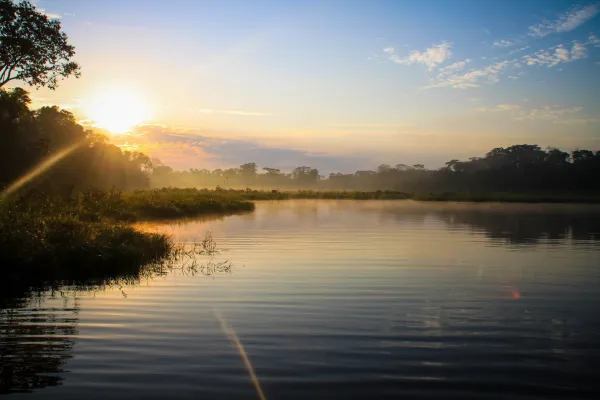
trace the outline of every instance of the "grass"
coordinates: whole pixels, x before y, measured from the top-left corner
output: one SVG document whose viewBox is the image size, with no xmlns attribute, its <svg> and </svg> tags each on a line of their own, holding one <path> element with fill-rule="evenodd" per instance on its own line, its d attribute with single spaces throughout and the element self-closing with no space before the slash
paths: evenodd
<svg viewBox="0 0 600 400">
<path fill-rule="evenodd" d="M 254 210 L 254 204 L 242 198 L 194 190 L 180 189 L 165 189 L 129 193 L 93 191 L 60 198 L 33 191 L 0 200 L 0 268 L 3 282 L 11 285 L 16 283 L 43 282 L 48 280 L 83 281 L 139 273 L 142 267 L 150 265 L 161 265 L 170 260 L 179 260 L 185 255 L 191 255 L 188 248 L 184 251 L 166 235 L 137 230 L 129 224 L 136 221 L 190 217 L 211 214 L 227 214 Z M 215 252 L 210 247 L 212 237 L 194 245 L 199 247 L 190 251 Z"/>
<path fill-rule="evenodd" d="M 184 191 L 195 192 L 203 196 L 213 195 L 219 198 L 240 201 L 304 199 L 341 199 L 364 200 L 404 200 L 409 199 L 421 201 L 453 201 L 476 202 L 515 202 L 538 203 L 600 203 L 600 196 L 575 193 L 567 194 L 521 193 L 454 193 L 450 192 L 436 193 L 412 193 L 397 191 L 374 191 L 370 192 L 360 191 L 323 191 L 301 190 L 296 191 L 260 190 L 247 189 L 243 190 L 237 189 L 225 189 L 217 188 L 217 190 L 201 189 L 162 189 L 167 195 L 172 191 Z"/>
</svg>

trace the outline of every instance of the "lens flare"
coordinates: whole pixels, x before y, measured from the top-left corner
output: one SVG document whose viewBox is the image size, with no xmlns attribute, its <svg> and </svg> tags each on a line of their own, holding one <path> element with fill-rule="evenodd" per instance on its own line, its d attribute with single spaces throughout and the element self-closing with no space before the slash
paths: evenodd
<svg viewBox="0 0 600 400">
<path fill-rule="evenodd" d="M 247 369 L 250 376 L 252 382 L 257 392 L 258 398 L 261 400 L 267 400 L 263 392 L 258 379 L 256 375 L 253 367 L 242 344 L 239 339 L 234 329 L 230 326 L 227 323 L 223 316 L 217 311 L 213 310 L 216 317 L 219 321 L 221 328 L 225 334 L 232 342 L 238 351 Z"/>
<path fill-rule="evenodd" d="M 0 194 L 0 199 L 4 198 L 14 192 L 27 183 L 43 173 L 63 158 L 72 152 L 82 144 L 80 142 L 63 149 L 54 155 L 41 162 L 20 178 L 10 185 L 3 191 Z"/>
</svg>

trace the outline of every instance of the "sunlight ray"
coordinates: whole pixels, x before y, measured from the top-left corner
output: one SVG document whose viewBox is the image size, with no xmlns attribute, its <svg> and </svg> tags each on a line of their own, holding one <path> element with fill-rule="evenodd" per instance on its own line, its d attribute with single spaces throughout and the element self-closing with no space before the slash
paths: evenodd
<svg viewBox="0 0 600 400">
<path fill-rule="evenodd" d="M 221 314 L 218 311 L 214 310 L 213 311 L 216 317 L 219 321 L 221 328 L 226 336 L 230 339 L 235 346 L 239 353 L 247 369 L 250 376 L 252 382 L 257 392 L 258 398 L 261 400 L 267 400 L 263 392 L 250 360 L 249 359 L 245 350 L 235 331 L 227 322 Z"/>
<path fill-rule="evenodd" d="M 52 156 L 46 159 L 41 162 L 20 178 L 18 179 L 3 190 L 0 194 L 0 199 L 4 198 L 17 190 L 46 171 L 77 148 L 83 143 L 81 141 L 61 150 Z"/>
</svg>

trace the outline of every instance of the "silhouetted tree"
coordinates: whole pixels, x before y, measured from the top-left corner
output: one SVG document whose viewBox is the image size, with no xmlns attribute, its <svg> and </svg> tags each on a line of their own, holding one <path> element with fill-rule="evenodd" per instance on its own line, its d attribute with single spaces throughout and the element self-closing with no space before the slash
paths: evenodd
<svg viewBox="0 0 600 400">
<path fill-rule="evenodd" d="M 49 18 L 44 13 L 37 11 L 34 5 L 27 1 L 15 3 L 11 0 L 0 0 L 0 88 L 12 80 L 19 80 L 35 87 L 46 86 L 51 89 L 56 89 L 59 79 L 73 75 L 78 77 L 80 68 L 76 63 L 71 60 L 75 53 L 74 47 L 68 43 L 66 34 L 62 32 L 60 22 Z"/>
<path fill-rule="evenodd" d="M 60 160 L 29 184 L 34 185 L 42 185 L 47 189 L 59 192 L 69 192 L 88 188 L 109 189 L 113 187 L 124 189 L 144 188 L 149 185 L 149 173 L 152 169 L 152 161 L 145 155 L 138 152 L 124 152 L 118 147 L 108 142 L 105 136 L 85 129 L 76 122 L 75 118 L 70 112 L 54 107 L 44 107 L 32 112 L 28 107 L 30 101 L 26 92 L 19 88 L 8 90 L 0 89 L 0 188 L 7 186 L 26 174 L 45 160 L 67 149 Z"/>
<path fill-rule="evenodd" d="M 171 172 L 162 180 L 153 179 L 153 186 L 214 187 L 218 185 L 233 188 L 321 189 L 370 191 L 385 190 L 440 193 L 444 192 L 467 193 L 475 194 L 479 193 L 502 192 L 552 194 L 567 192 L 600 193 L 595 181 L 600 174 L 600 153 L 589 150 L 576 150 L 571 154 L 555 148 L 542 149 L 536 145 L 521 144 L 493 149 L 483 157 L 472 157 L 465 161 L 454 159 L 446 162 L 444 167 L 437 170 L 426 169 L 423 164 L 407 165 L 398 163 L 395 167 L 385 164 L 378 165 L 377 171 L 361 170 L 351 174 L 336 172 L 329 174 L 327 178 L 320 176 L 317 170 L 307 166 L 296 167 L 289 175 L 276 168 L 263 167 L 263 174 L 256 173 L 256 163 L 244 164 L 238 169 L 208 171 L 198 170 Z M 230 176 L 225 182 L 222 176 Z"/>
</svg>

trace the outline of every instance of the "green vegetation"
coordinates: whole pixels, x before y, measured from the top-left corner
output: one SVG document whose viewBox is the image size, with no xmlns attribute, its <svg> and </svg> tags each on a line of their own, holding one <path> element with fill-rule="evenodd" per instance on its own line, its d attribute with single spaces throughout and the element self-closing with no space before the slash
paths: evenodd
<svg viewBox="0 0 600 400">
<path fill-rule="evenodd" d="M 160 262 L 173 256 L 175 247 L 168 236 L 138 231 L 126 223 L 140 220 L 190 217 L 208 214 L 222 214 L 254 210 L 254 205 L 238 196 L 227 196 L 214 192 L 179 189 L 164 190 L 141 191 L 125 194 L 119 192 L 87 191 L 63 198 L 45 195 L 41 192 L 32 190 L 24 194 L 15 195 L 0 201 L 0 259 L 5 279 L 14 280 L 33 272 L 39 276 L 60 276 L 62 280 L 85 276 L 102 276 L 122 272 L 132 272 L 146 264 Z"/>
<path fill-rule="evenodd" d="M 215 190 L 203 189 L 174 189 L 170 188 L 160 190 L 168 196 L 170 192 L 176 193 L 180 191 L 202 194 L 206 196 L 212 194 L 222 199 L 258 201 L 257 200 L 319 199 L 379 200 L 406 200 L 429 201 L 453 201 L 476 202 L 512 202 L 535 203 L 600 203 L 600 195 L 575 193 L 565 194 L 506 193 L 458 193 L 454 192 L 436 193 L 410 193 L 398 191 L 373 191 L 369 192 L 361 191 L 331 191 L 297 190 L 293 191 L 263 190 L 257 190 L 248 188 L 244 190 L 236 189 L 225 189 L 219 188 Z"/>
<path fill-rule="evenodd" d="M 274 189 L 282 191 L 291 191 L 300 189 L 321 192 L 339 191 L 346 192 L 379 192 L 433 193 L 438 197 L 446 197 L 445 193 L 456 193 L 458 198 L 487 197 L 498 198 L 559 199 L 588 198 L 600 195 L 599 186 L 591 184 L 600 173 L 600 151 L 578 149 L 569 153 L 555 148 L 543 149 L 536 145 L 523 144 L 492 149 L 482 157 L 473 157 L 467 161 L 451 160 L 439 169 L 427 169 L 421 164 L 410 165 L 400 164 L 393 166 L 385 164 L 380 165 L 374 170 L 364 170 L 351 173 L 330 173 L 328 177 L 321 176 L 318 170 L 305 166 L 295 168 L 290 174 L 274 168 L 262 168 L 266 173 L 259 173 L 257 163 L 245 163 L 236 168 L 222 170 L 192 169 L 185 171 L 174 171 L 170 167 L 154 165 L 150 174 L 150 184 L 154 187 L 213 187 L 218 186 L 231 188 Z"/>
<path fill-rule="evenodd" d="M 15 2 L 8 0 L 0 0 L 0 87 L 14 80 L 19 80 L 35 87 L 41 87 L 45 86 L 51 89 L 55 89 L 60 79 L 72 76 L 78 77 L 80 73 L 80 67 L 70 59 L 75 55 L 75 48 L 68 43 L 66 34 L 61 30 L 61 25 L 58 20 L 49 18 L 45 13 L 39 11 L 32 3 L 27 1 Z"/>
</svg>

